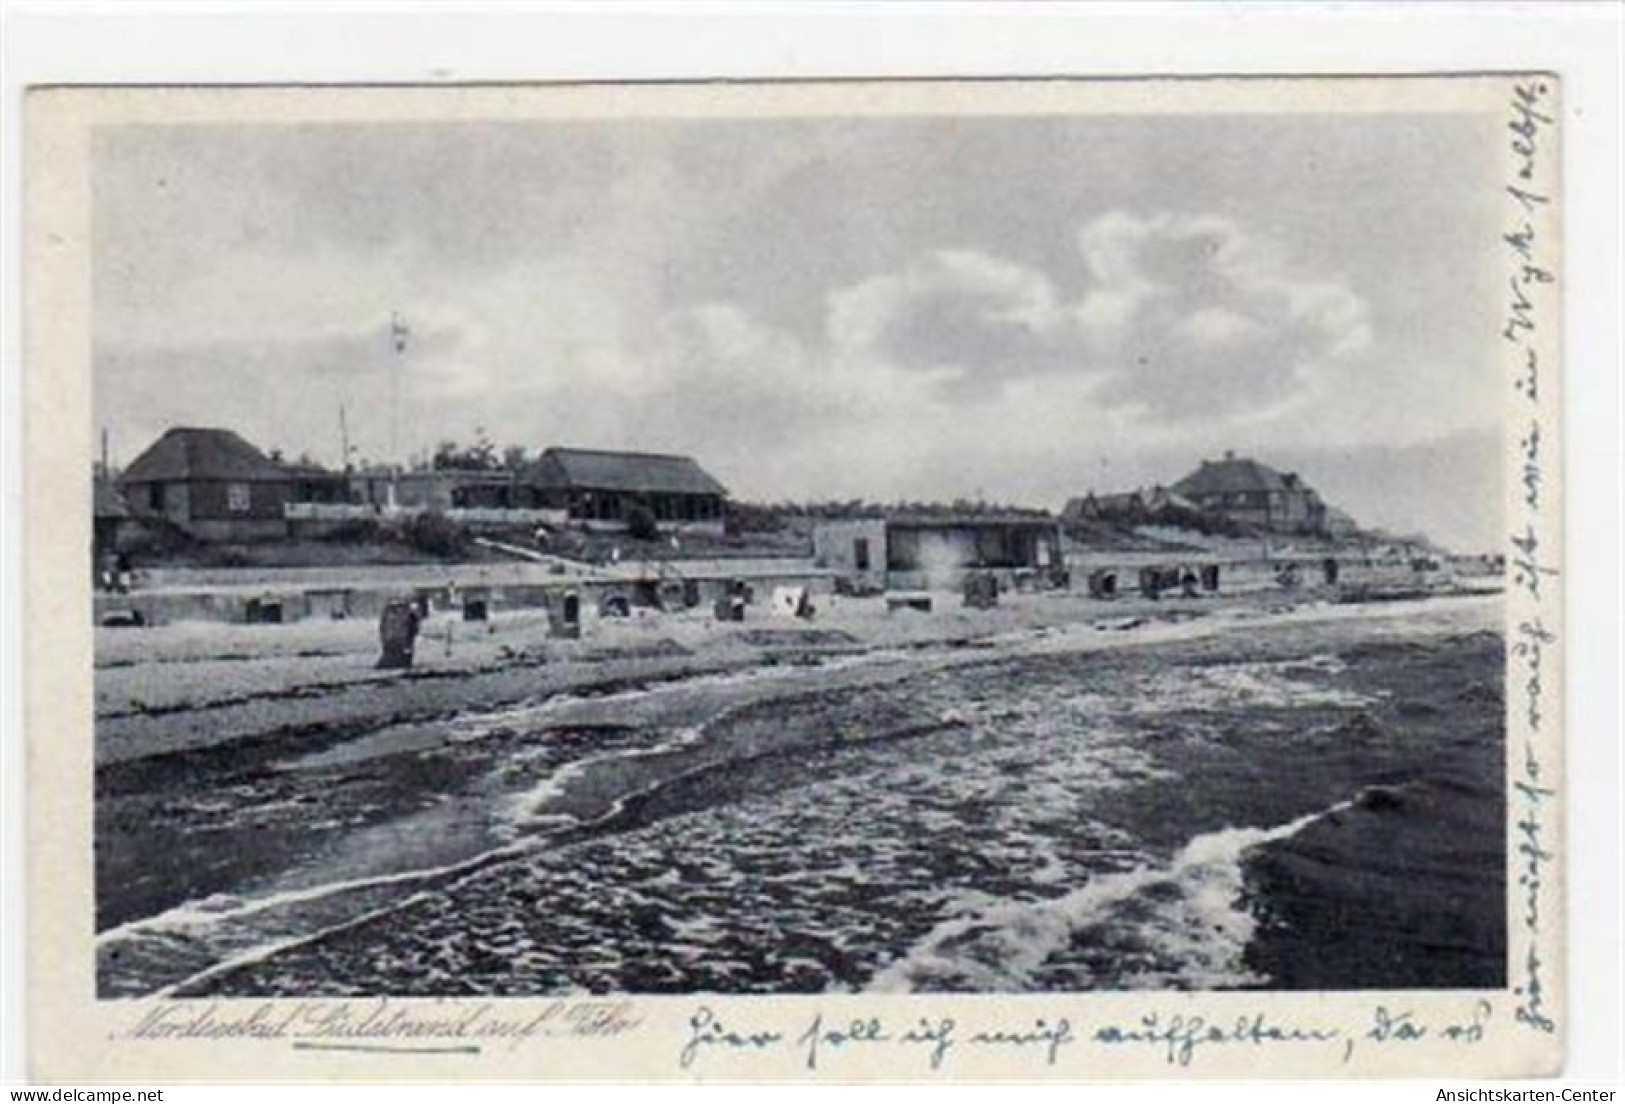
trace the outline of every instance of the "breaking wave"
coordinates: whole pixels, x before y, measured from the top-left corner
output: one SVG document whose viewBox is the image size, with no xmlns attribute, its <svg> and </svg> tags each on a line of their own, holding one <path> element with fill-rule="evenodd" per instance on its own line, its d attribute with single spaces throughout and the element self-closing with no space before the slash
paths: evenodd
<svg viewBox="0 0 1625 1104">
<path fill-rule="evenodd" d="M 1061 897 L 1042 901 L 1001 901 L 943 922 L 909 952 L 878 973 L 866 988 L 876 992 L 954 991 L 1019 991 L 1037 988 L 1237 988 L 1266 982 L 1248 969 L 1243 956 L 1257 925 L 1244 900 L 1243 858 L 1251 848 L 1291 837 L 1315 820 L 1350 807 L 1351 801 L 1269 828 L 1226 828 L 1194 837 L 1167 863 L 1101 875 Z"/>
</svg>

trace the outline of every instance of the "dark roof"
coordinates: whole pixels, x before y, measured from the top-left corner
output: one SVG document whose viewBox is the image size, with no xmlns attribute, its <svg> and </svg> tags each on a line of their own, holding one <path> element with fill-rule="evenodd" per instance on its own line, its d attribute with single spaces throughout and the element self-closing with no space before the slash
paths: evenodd
<svg viewBox="0 0 1625 1104">
<path fill-rule="evenodd" d="M 540 457 L 534 469 L 538 483 L 543 487 L 640 493 L 727 495 L 726 488 L 689 457 L 674 455 L 567 448 L 548 448 Z"/>
<path fill-rule="evenodd" d="M 283 469 L 233 431 L 215 428 L 176 427 L 169 430 L 130 464 L 121 477 L 122 484 L 163 481 L 222 480 L 249 481 L 285 481 L 289 478 Z"/>
<path fill-rule="evenodd" d="M 122 495 L 112 481 L 102 476 L 95 476 L 93 483 L 93 518 L 123 518 L 128 516 L 128 511 Z"/>
<path fill-rule="evenodd" d="M 1099 493 L 1091 492 L 1086 495 L 1068 499 L 1062 510 L 1063 516 L 1069 519 L 1077 519 L 1082 517 L 1092 509 L 1096 514 L 1118 514 L 1133 510 L 1143 505 L 1139 492 L 1113 493 Z"/>
<path fill-rule="evenodd" d="M 1108 515 L 1139 512 L 1156 513 L 1171 508 L 1198 511 L 1197 504 L 1178 492 L 1158 486 L 1127 492 L 1091 494 L 1069 499 L 1063 511 L 1067 517 L 1080 517 L 1092 501 L 1097 512 Z"/>
<path fill-rule="evenodd" d="M 1285 474 L 1250 458 L 1227 457 L 1217 461 L 1203 461 L 1200 467 L 1173 486 L 1174 492 L 1187 497 L 1206 494 L 1306 489 L 1294 474 Z"/>
<path fill-rule="evenodd" d="M 1094 496 L 1098 507 L 1104 511 L 1121 511 L 1149 507 L 1149 493 L 1141 491 L 1129 491 L 1131 492 L 1107 493 Z"/>
</svg>

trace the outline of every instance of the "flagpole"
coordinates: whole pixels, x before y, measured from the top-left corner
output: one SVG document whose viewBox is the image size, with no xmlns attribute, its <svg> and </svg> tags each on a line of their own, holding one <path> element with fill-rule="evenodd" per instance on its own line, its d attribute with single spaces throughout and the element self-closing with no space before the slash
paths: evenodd
<svg viewBox="0 0 1625 1104">
<path fill-rule="evenodd" d="M 399 443 L 400 373 L 403 359 L 406 352 L 410 330 L 397 311 L 391 311 L 390 336 L 395 355 L 391 385 L 391 471 L 390 504 L 394 508 L 399 502 L 399 476 L 402 466 Z"/>
</svg>

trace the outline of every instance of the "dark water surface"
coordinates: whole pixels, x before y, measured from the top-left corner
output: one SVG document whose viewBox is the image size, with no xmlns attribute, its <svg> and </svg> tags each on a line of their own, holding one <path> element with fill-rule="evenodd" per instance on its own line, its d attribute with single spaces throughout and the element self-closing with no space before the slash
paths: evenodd
<svg viewBox="0 0 1625 1104">
<path fill-rule="evenodd" d="M 201 900 L 103 936 L 103 992 L 138 992 L 182 981 L 181 994 L 529 994 L 547 992 L 1027 991 L 1143 988 L 1500 986 L 1504 975 L 1502 647 L 1498 604 L 1473 601 L 1387 615 L 1250 624 L 1130 647 L 1074 647 L 1064 634 L 1045 646 L 930 662 L 736 679 L 598 705 L 601 731 L 551 706 L 485 720 L 483 729 L 332 750 L 300 768 L 369 796 L 404 787 L 416 795 L 412 817 L 374 822 L 339 798 L 321 804 L 325 818 L 361 817 L 347 838 L 355 855 L 412 851 L 414 823 L 426 841 L 419 864 L 338 863 L 331 843 L 263 889 Z M 404 876 L 433 854 L 449 868 L 424 881 Z M 329 893 L 336 869 L 354 884 Z"/>
</svg>

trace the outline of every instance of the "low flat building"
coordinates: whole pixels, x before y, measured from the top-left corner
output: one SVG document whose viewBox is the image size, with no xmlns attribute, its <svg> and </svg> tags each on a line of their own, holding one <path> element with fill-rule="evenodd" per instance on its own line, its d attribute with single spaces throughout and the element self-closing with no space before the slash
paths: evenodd
<svg viewBox="0 0 1625 1104">
<path fill-rule="evenodd" d="M 1053 574 L 1063 569 L 1060 530 L 1054 517 L 1032 514 L 910 514 L 819 521 L 813 531 L 815 565 L 850 581 L 890 589 L 956 588 L 968 572 Z"/>
<path fill-rule="evenodd" d="M 385 509 L 450 511 L 462 509 L 521 510 L 535 508 L 537 496 L 533 487 L 517 473 L 508 469 L 423 469 L 394 472 L 387 468 L 370 468 L 351 473 L 348 479 L 349 500 L 356 504 Z"/>
<path fill-rule="evenodd" d="M 596 531 L 625 531 L 634 512 L 640 508 L 648 510 L 661 531 L 724 531 L 727 489 L 689 456 L 558 447 L 545 449 L 526 477 L 534 489 L 538 507 L 566 510 L 569 522 Z"/>
<path fill-rule="evenodd" d="M 172 524 L 197 539 L 211 541 L 247 541 L 280 539 L 288 534 L 283 510 L 292 497 L 293 481 L 287 471 L 233 431 L 209 427 L 177 427 L 169 430 L 128 465 L 117 483 L 132 520 L 161 520 Z"/>
</svg>

